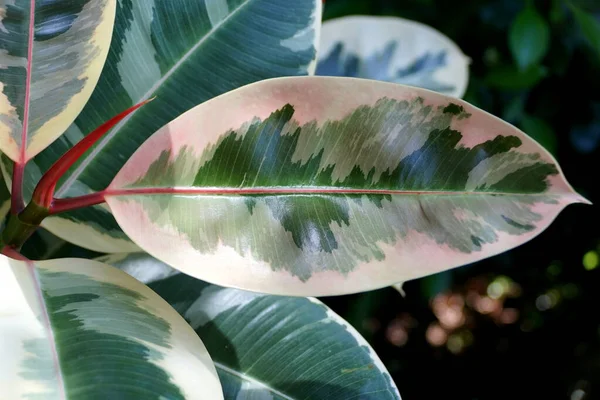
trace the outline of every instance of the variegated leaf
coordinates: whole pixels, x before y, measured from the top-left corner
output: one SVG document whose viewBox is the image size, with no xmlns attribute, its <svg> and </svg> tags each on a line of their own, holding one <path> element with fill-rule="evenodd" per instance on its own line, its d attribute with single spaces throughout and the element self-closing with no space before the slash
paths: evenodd
<svg viewBox="0 0 600 400">
<path fill-rule="evenodd" d="M 469 60 L 455 43 L 438 31 L 424 24 L 396 17 L 372 16 L 349 16 L 323 22 L 319 53 L 319 59 L 316 74 L 326 76 L 341 76 L 373 79 L 410 85 L 432 90 L 456 97 L 463 97 L 468 84 L 469 69 Z"/>
<path fill-rule="evenodd" d="M 114 33 L 106 65 L 97 87 L 85 109 L 62 137 L 34 160 L 26 171 L 25 198 L 31 193 L 39 175 L 77 141 L 101 123 L 129 107 L 154 95 L 157 99 L 117 125 L 57 186 L 57 196 L 72 197 L 104 189 L 134 151 L 156 130 L 189 109 L 211 98 L 249 83 L 278 76 L 305 75 L 314 70 L 321 18 L 321 0 L 171 0 L 119 0 Z M 43 225 L 54 233 L 78 245 L 102 252 L 118 252 L 140 250 L 126 237 L 106 207 L 97 206 L 47 219 Z"/>
<path fill-rule="evenodd" d="M 222 383 L 225 399 L 365 399 L 400 399 L 398 391 L 385 367 L 369 345 L 353 327 L 317 299 L 266 295 L 211 285 L 175 271 L 163 263 L 147 255 L 117 254 L 101 259 L 126 271 L 149 286 L 172 305 L 191 324 L 208 348 Z"/>
<path fill-rule="evenodd" d="M 544 230 L 567 204 L 586 201 L 569 186 L 552 155 L 518 129 L 465 102 L 425 90 L 390 83 L 351 78 L 299 77 L 262 81 L 231 92 L 192 109 L 157 132 L 132 156 L 104 194 L 122 229 L 145 251 L 181 271 L 212 283 L 274 294 L 303 295 L 331 295 L 369 290 L 417 278 L 488 257 L 524 243 Z"/>
<path fill-rule="evenodd" d="M 222 390 L 214 365 L 202 342 L 185 321 L 163 300 L 147 287 L 116 268 L 92 260 L 76 259 L 62 259 L 39 262 L 16 261 L 0 255 L 0 384 L 3 399 L 83 399 L 91 398 L 114 399 L 223 399 Z"/>
<path fill-rule="evenodd" d="M 64 132 L 82 110 L 97 82 L 108 53 L 115 16 L 116 0 L 5 0 L 0 2 L 0 149 L 13 160 L 23 163 L 40 152 Z"/>
</svg>

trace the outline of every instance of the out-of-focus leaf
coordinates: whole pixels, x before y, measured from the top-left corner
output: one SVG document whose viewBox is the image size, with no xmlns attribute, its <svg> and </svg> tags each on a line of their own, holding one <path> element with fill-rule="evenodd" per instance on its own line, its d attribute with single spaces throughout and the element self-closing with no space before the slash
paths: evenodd
<svg viewBox="0 0 600 400">
<path fill-rule="evenodd" d="M 0 366 L 0 386 L 2 399 L 42 399 L 46 400 L 87 399 L 223 399 L 222 389 L 212 360 L 202 342 L 186 322 L 172 307 L 149 288 L 118 269 L 96 261 L 72 258 L 38 262 L 13 260 L 0 255 L 0 352 L 2 359 Z"/>
<path fill-rule="evenodd" d="M 24 163 L 44 149 L 65 131 L 81 111 L 90 97 L 99 77 L 108 53 L 115 17 L 116 0 L 82 0 L 76 1 L 54 0 L 2 0 L 0 4 L 0 148 L 10 159 Z"/>
<path fill-rule="evenodd" d="M 591 46 L 598 54 L 600 57 L 600 21 L 592 15 L 586 12 L 581 8 L 572 3 L 569 4 L 569 5 L 573 13 L 573 15 L 581 30 L 583 34 L 586 38 Z"/>
<path fill-rule="evenodd" d="M 549 18 L 552 23 L 560 23 L 564 20 L 565 16 L 565 12 L 566 8 L 564 0 L 552 0 L 550 9 L 549 14 Z"/>
<path fill-rule="evenodd" d="M 459 98 L 464 95 L 468 82 L 469 70 L 469 60 L 455 43 L 441 33 L 424 24 L 400 18 L 375 16 L 350 16 L 325 22 L 322 28 L 319 59 L 316 74 L 326 76 L 341 76 L 373 79 L 398 83 L 425 88 Z"/>
<path fill-rule="evenodd" d="M 330 19 L 341 17 L 345 15 L 369 15 L 373 13 L 373 2 L 357 1 L 331 1 L 327 2 L 324 2 L 323 11 L 323 21 L 332 20 Z"/>
<path fill-rule="evenodd" d="M 521 122 L 521 128 L 529 134 L 534 139 L 547 149 L 551 153 L 556 157 L 558 143 L 556 133 L 548 123 L 542 119 L 526 115 L 523 115 Z"/>
<path fill-rule="evenodd" d="M 426 277 L 418 281 L 421 291 L 423 297 L 430 300 L 440 293 L 450 290 L 452 286 L 453 277 L 451 271 L 444 271 L 444 272 Z"/>
<path fill-rule="evenodd" d="M 65 134 L 34 159 L 26 171 L 25 198 L 30 195 L 37 182 L 36 177 L 51 166 L 54 161 L 75 143 L 105 121 L 126 109 L 153 96 L 158 98 L 122 121 L 105 136 L 56 186 L 57 197 L 75 197 L 104 189 L 135 150 L 155 131 L 189 109 L 211 98 L 249 83 L 279 76 L 306 75 L 314 71 L 321 20 L 321 0 L 124 0 L 119 2 L 113 37 L 105 68 L 90 101 Z M 118 252 L 139 250 L 121 230 L 105 206 L 96 206 L 47 218 L 43 223 L 44 227 L 59 236 L 80 246 L 101 252 Z"/>
<path fill-rule="evenodd" d="M 573 127 L 570 133 L 571 144 L 580 152 L 586 154 L 592 153 L 600 144 L 600 103 L 594 103 L 592 106 L 594 117 L 590 123 L 581 125 L 577 125 Z"/>
<path fill-rule="evenodd" d="M 102 258 L 143 282 L 172 305 L 188 321 L 205 343 L 214 363 L 222 383 L 225 399 L 321 399 L 336 400 L 357 399 L 372 400 L 379 399 L 400 400 L 399 393 L 387 370 L 368 343 L 354 328 L 317 299 L 266 295 L 212 285 L 177 272 L 163 263 L 147 255 L 131 255 L 123 254 Z"/>
<path fill-rule="evenodd" d="M 573 127 L 570 133 L 571 144 L 580 152 L 586 154 L 590 154 L 597 148 L 600 143 L 600 121 L 594 121 L 591 123 L 586 125 Z"/>
<path fill-rule="evenodd" d="M 521 119 L 524 112 L 525 105 L 527 98 L 526 94 L 522 93 L 513 97 L 512 100 L 507 103 L 503 111 L 502 119 L 508 122 L 513 124 L 517 121 Z"/>
<path fill-rule="evenodd" d="M 123 229 L 143 250 L 185 273 L 216 284 L 275 294 L 300 295 L 333 295 L 371 290 L 413 279 L 489 257 L 526 242 L 545 229 L 567 204 L 586 201 L 571 189 L 555 160 L 541 146 L 515 127 L 464 102 L 431 91 L 380 81 L 335 77 L 289 77 L 258 82 L 195 107 L 157 132 L 133 155 L 105 192 L 106 201 Z"/>
<path fill-rule="evenodd" d="M 543 66 L 537 65 L 533 65 L 526 70 L 522 71 L 511 65 L 505 65 L 494 68 L 490 71 L 485 78 L 485 82 L 489 85 L 496 88 L 506 90 L 519 90 L 528 89 L 538 84 L 543 78 L 547 76 L 547 70 Z"/>
<path fill-rule="evenodd" d="M 550 30 L 546 21 L 538 12 L 533 5 L 531 1 L 528 1 L 524 9 L 518 14 L 510 28 L 509 35 L 509 47 L 519 69 L 523 71 L 540 62 L 546 54 L 549 48 L 550 40 Z"/>
</svg>

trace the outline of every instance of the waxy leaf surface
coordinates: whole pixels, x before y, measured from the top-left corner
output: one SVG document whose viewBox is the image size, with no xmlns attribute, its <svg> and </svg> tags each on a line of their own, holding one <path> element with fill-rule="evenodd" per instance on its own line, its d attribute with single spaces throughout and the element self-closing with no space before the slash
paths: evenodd
<svg viewBox="0 0 600 400">
<path fill-rule="evenodd" d="M 98 80 L 108 53 L 115 16 L 116 0 L 7 0 L 0 2 L 0 148 L 11 160 L 24 163 L 48 146 L 68 128 L 86 104 Z"/>
<path fill-rule="evenodd" d="M 202 342 L 181 316 L 152 290 L 118 269 L 96 261 L 80 259 L 62 259 L 38 262 L 17 261 L 0 256 L 0 375 L 0 385 L 3 399 L 38 399 L 51 400 L 99 398 L 108 399 L 223 399 L 222 391 L 214 365 Z"/>
<path fill-rule="evenodd" d="M 267 295 L 212 285 L 177 272 L 163 263 L 147 255 L 139 254 L 116 254 L 100 259 L 122 269 L 146 284 L 167 301 L 189 322 L 204 342 L 215 364 L 223 389 L 225 399 L 328 399 L 332 400 L 361 399 L 400 399 L 398 391 L 387 370 L 373 350 L 352 326 L 316 299 Z"/>
<path fill-rule="evenodd" d="M 106 120 L 139 102 L 154 96 L 158 98 L 120 123 L 58 183 L 57 197 L 72 197 L 104 189 L 135 150 L 155 131 L 189 109 L 211 98 L 249 83 L 273 77 L 308 74 L 314 70 L 321 19 L 321 0 L 166 0 L 120 0 L 118 4 L 114 33 L 105 69 L 89 102 L 75 122 L 59 140 L 37 157 L 27 171 L 25 197 L 31 193 L 39 175 L 76 142 Z M 136 251 L 137 247 L 128 239 L 105 206 L 96 206 L 47 219 L 43 225 L 57 235 L 78 245 L 102 252 Z"/>
<path fill-rule="evenodd" d="M 349 16 L 323 22 L 316 75 L 354 77 L 380 80 L 420 87 L 456 97 L 462 97 L 467 87 L 469 72 L 469 60 L 455 43 L 438 31 L 422 23 L 394 17 L 370 16 Z"/>
<path fill-rule="evenodd" d="M 145 251 L 181 271 L 211 283 L 275 294 L 302 295 L 332 295 L 369 290 L 417 278 L 488 257 L 528 241 L 545 229 L 567 204 L 586 201 L 572 190 L 550 153 L 518 129 L 462 101 L 425 90 L 390 83 L 350 78 L 298 77 L 269 80 L 249 85 L 192 109 L 157 132 L 130 159 L 105 192 L 107 202 L 125 233 Z"/>
</svg>

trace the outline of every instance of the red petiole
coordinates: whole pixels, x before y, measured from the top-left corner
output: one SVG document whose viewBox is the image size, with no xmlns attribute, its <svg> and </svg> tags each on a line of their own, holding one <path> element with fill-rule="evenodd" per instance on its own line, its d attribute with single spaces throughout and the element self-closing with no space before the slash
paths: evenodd
<svg viewBox="0 0 600 400">
<path fill-rule="evenodd" d="M 62 156 L 52 166 L 42 177 L 34 191 L 33 196 L 33 202 L 42 207 L 52 210 L 54 202 L 59 200 L 54 198 L 54 192 L 59 179 L 63 176 L 74 163 L 115 125 L 124 118 L 142 106 L 155 99 L 151 98 L 128 109 L 107 121 L 85 137 Z"/>
<path fill-rule="evenodd" d="M 142 106 L 153 100 L 153 98 L 136 105 L 115 116 L 94 130 L 59 158 L 42 177 L 35 189 L 31 201 L 25 208 L 22 196 L 22 185 L 25 162 L 16 162 L 13 171 L 12 194 L 12 211 L 0 236 L 0 250 L 6 255 L 16 254 L 22 245 L 39 226 L 44 218 L 49 215 L 104 202 L 104 191 L 74 198 L 58 199 L 54 198 L 55 189 L 59 179 L 72 167 L 75 162 L 114 126 L 120 121 Z M 23 154 L 21 158 L 25 159 Z"/>
<path fill-rule="evenodd" d="M 89 194 L 71 198 L 59 199 L 54 199 L 54 200 L 50 208 L 50 214 L 54 214 L 90 206 L 99 204 L 105 202 L 105 191 L 100 191 Z"/>
</svg>

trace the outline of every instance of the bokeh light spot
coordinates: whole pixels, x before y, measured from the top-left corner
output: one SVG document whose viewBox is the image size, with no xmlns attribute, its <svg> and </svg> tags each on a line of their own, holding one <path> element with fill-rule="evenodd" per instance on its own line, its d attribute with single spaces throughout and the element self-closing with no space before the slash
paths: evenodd
<svg viewBox="0 0 600 400">
<path fill-rule="evenodd" d="M 583 265 L 586 270 L 590 271 L 596 269 L 600 263 L 600 257 L 596 251 L 589 251 L 584 255 L 583 260 Z"/>
<path fill-rule="evenodd" d="M 433 346 L 439 347 L 446 343 L 447 337 L 447 333 L 439 324 L 433 323 L 429 325 L 429 326 L 426 332 L 426 338 L 429 343 Z"/>
</svg>

